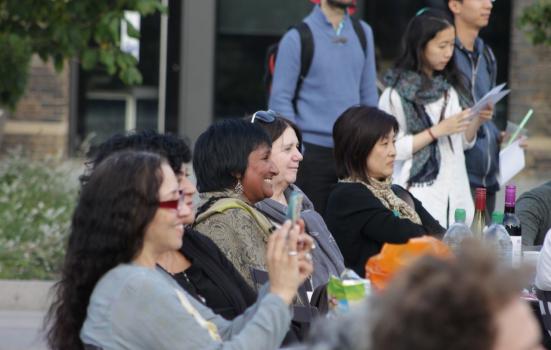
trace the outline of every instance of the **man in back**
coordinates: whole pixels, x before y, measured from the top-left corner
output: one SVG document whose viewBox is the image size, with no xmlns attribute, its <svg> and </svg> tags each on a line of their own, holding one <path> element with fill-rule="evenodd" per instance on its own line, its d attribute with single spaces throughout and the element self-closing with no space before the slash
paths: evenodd
<svg viewBox="0 0 551 350">
<path fill-rule="evenodd" d="M 479 36 L 480 30 L 488 25 L 489 20 L 493 6 L 493 0 L 445 0 L 449 9 L 452 13 L 456 29 L 456 38 L 454 56 L 457 67 L 463 75 L 472 99 L 477 101 L 496 85 L 497 66 L 494 54 L 491 49 Z M 477 187 L 485 187 L 487 192 L 486 222 L 495 208 L 496 194 L 499 190 L 499 184 L 497 178 L 499 170 L 499 151 L 501 134 L 494 122 L 489 120 L 479 128 L 475 146 L 465 152 L 467 170 L 472 193 L 474 199 L 474 192 Z"/>
<path fill-rule="evenodd" d="M 337 117 L 350 106 L 360 104 L 377 106 L 378 97 L 376 85 L 375 53 L 372 30 L 365 22 L 360 21 L 365 41 L 365 51 L 362 44 L 361 34 L 357 33 L 348 12 L 348 7 L 354 4 L 354 0 L 322 0 L 304 20 L 312 33 L 314 50 L 310 67 L 303 79 L 295 102 L 294 98 L 301 69 L 301 40 L 297 30 L 291 30 L 286 33 L 280 42 L 273 79 L 269 108 L 296 123 L 302 130 L 304 141 L 304 159 L 299 170 L 297 184 L 311 199 L 317 211 L 324 213 L 327 198 L 333 184 L 337 182 L 336 172 L 333 158 L 332 127 Z"/>
</svg>

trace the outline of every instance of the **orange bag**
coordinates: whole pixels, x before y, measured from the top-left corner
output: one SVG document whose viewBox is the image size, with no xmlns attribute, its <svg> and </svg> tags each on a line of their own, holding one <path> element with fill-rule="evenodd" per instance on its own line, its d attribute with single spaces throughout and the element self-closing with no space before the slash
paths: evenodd
<svg viewBox="0 0 551 350">
<path fill-rule="evenodd" d="M 379 290 L 383 290 L 387 284 L 395 274 L 412 263 L 416 259 L 425 255 L 432 255 L 437 257 L 448 258 L 452 257 L 453 255 L 449 247 L 441 241 L 431 236 L 424 236 L 413 238 L 404 244 L 393 244 L 385 243 L 380 253 L 370 258 L 367 262 L 365 267 L 366 273 L 366 279 L 370 280 L 375 289 Z"/>
</svg>

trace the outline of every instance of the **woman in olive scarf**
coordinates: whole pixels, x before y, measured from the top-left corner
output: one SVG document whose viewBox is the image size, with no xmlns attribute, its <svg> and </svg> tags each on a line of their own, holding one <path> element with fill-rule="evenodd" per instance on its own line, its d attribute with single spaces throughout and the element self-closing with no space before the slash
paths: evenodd
<svg viewBox="0 0 551 350">
<path fill-rule="evenodd" d="M 398 128 L 398 123 L 394 117 L 374 107 L 360 106 L 348 108 L 337 120 L 333 129 L 334 148 L 337 173 L 340 179 L 329 197 L 325 215 L 326 223 L 333 234 L 345 259 L 345 265 L 353 269 L 363 277 L 366 260 L 380 251 L 384 243 L 406 243 L 410 238 L 428 234 L 441 234 L 445 231 L 425 209 L 422 204 L 403 188 L 391 184 L 395 155 L 394 139 Z"/>
</svg>

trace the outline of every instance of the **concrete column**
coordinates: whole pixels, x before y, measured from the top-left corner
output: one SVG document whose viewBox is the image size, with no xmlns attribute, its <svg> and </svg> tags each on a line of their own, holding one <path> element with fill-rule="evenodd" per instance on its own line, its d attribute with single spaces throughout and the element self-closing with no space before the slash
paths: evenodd
<svg viewBox="0 0 551 350">
<path fill-rule="evenodd" d="M 182 0 L 181 54 L 180 91 L 179 97 L 180 109 L 178 123 L 178 131 L 180 135 L 188 136 L 193 143 L 197 138 L 213 121 L 214 77 L 214 63 L 216 31 L 216 0 Z"/>
</svg>

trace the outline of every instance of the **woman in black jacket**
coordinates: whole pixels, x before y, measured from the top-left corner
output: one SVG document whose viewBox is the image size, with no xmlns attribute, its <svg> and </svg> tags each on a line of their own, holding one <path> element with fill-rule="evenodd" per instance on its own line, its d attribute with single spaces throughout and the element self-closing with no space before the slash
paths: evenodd
<svg viewBox="0 0 551 350">
<path fill-rule="evenodd" d="M 438 223 L 409 192 L 401 187 L 392 184 L 393 167 L 396 154 L 394 144 L 399 125 L 394 117 L 374 107 L 359 106 L 349 108 L 337 120 L 333 128 L 334 148 L 337 172 L 340 180 L 330 195 L 325 213 L 325 221 L 333 234 L 345 259 L 345 265 L 353 269 L 361 276 L 365 275 L 365 265 L 367 260 L 380 251 L 384 243 L 406 243 L 410 238 L 428 234 L 441 235 L 445 230 Z"/>
</svg>

